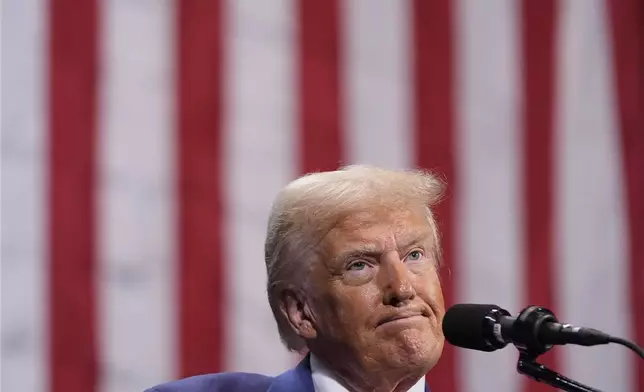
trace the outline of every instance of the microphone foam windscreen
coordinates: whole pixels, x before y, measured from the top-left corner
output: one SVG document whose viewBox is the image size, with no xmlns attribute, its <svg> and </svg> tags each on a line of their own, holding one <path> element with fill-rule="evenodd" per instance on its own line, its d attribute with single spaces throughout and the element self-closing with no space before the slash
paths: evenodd
<svg viewBox="0 0 644 392">
<path fill-rule="evenodd" d="M 446 312 L 442 325 L 444 335 L 447 341 L 454 346 L 488 352 L 496 350 L 486 343 L 485 326 L 485 318 L 494 310 L 500 308 L 495 305 L 469 304 L 458 304 L 453 306 Z"/>
</svg>

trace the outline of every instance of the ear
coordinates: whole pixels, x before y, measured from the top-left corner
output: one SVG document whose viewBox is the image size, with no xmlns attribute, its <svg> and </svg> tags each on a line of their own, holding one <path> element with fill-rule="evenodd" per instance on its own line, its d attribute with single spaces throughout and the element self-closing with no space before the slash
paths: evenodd
<svg viewBox="0 0 644 392">
<path fill-rule="evenodd" d="M 313 339 L 318 335 L 312 321 L 312 315 L 304 297 L 303 293 L 289 289 L 283 291 L 280 301 L 280 310 L 288 322 L 291 327 L 298 335 L 304 339 Z"/>
</svg>

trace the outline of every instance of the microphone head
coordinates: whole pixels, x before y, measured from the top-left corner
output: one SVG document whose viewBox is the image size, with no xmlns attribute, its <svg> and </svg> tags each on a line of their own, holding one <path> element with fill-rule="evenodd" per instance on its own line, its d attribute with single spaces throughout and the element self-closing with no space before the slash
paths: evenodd
<svg viewBox="0 0 644 392">
<path fill-rule="evenodd" d="M 445 338 L 450 344 L 458 347 L 488 352 L 496 350 L 500 348 L 497 344 L 490 344 L 489 338 L 493 328 L 492 324 L 499 315 L 510 315 L 507 311 L 495 305 L 471 304 L 458 304 L 451 307 L 446 313 L 443 320 L 442 327 Z"/>
</svg>

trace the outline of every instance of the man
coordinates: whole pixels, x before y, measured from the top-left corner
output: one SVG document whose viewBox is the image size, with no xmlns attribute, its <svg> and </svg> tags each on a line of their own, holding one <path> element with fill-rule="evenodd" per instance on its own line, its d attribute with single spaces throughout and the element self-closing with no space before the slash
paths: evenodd
<svg viewBox="0 0 644 392">
<path fill-rule="evenodd" d="M 158 392 L 270 391 L 299 391 L 322 392 L 351 391 L 430 391 L 423 378 L 439 360 L 444 342 L 441 325 L 445 311 L 438 271 L 440 259 L 439 234 L 431 208 L 437 203 L 442 191 L 442 183 L 432 175 L 418 171 L 395 171 L 366 166 L 351 166 L 341 170 L 307 175 L 288 184 L 277 197 L 270 216 L 265 247 L 268 300 L 274 314 L 282 340 L 289 350 L 308 353 L 297 367 L 276 377 L 244 373 L 226 373 L 197 376 L 159 386 L 150 390 Z"/>
</svg>

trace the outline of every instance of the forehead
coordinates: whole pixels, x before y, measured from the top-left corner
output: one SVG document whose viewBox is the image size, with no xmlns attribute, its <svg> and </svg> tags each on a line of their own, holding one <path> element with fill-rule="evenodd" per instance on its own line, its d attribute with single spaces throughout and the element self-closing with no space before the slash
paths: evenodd
<svg viewBox="0 0 644 392">
<path fill-rule="evenodd" d="M 397 209 L 375 208 L 373 209 L 352 212 L 341 217 L 324 238 L 323 245 L 327 252 L 334 254 L 356 245 L 371 244 L 384 246 L 385 242 L 394 241 L 399 245 L 418 239 L 432 241 L 432 230 L 425 212 L 422 208 L 405 208 Z"/>
</svg>

